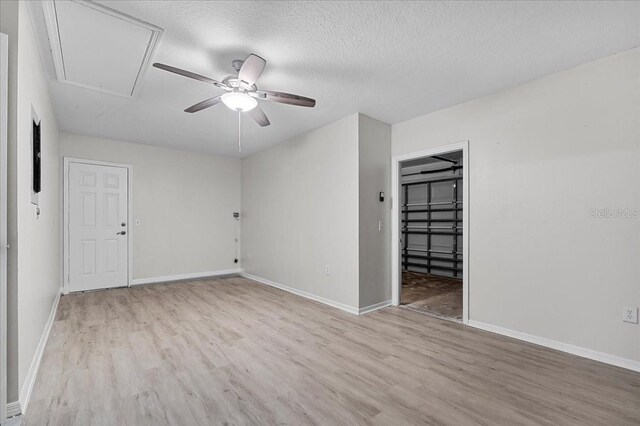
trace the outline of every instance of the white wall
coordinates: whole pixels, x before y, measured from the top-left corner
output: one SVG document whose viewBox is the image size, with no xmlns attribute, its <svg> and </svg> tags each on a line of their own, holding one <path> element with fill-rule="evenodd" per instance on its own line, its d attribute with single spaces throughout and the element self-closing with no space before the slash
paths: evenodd
<svg viewBox="0 0 640 426">
<path fill-rule="evenodd" d="M 35 37 L 25 3 L 19 2 L 17 105 L 17 233 L 19 240 L 17 265 L 18 269 L 18 379 L 21 400 L 24 396 L 25 381 L 54 303 L 60 290 L 59 271 L 59 132 L 48 91 L 47 82 L 37 47 Z M 42 167 L 42 191 L 39 195 L 40 217 L 36 219 L 35 208 L 31 203 L 32 173 L 31 154 L 32 108 L 41 121 Z M 9 347 L 16 342 L 10 342 Z"/>
<path fill-rule="evenodd" d="M 240 210 L 240 160 L 223 158 L 215 156 L 148 146 L 73 134 L 62 132 L 61 137 L 61 156 L 133 164 L 133 216 L 140 221 L 140 225 L 131 224 L 129 228 L 133 234 L 133 279 L 139 279 L 216 271 L 240 268 L 240 263 L 234 265 L 235 251 L 235 220 L 232 213 Z"/>
<path fill-rule="evenodd" d="M 390 193 L 390 160 L 391 126 L 362 114 L 355 114 L 343 119 L 243 159 L 242 166 L 242 193 L 243 205 L 242 220 L 243 266 L 246 273 L 335 304 L 351 312 L 390 300 L 390 202 L 388 197 L 383 204 L 377 200 L 379 192 Z M 382 221 L 383 229 L 378 231 L 378 221 Z M 330 276 L 324 273 L 329 264 Z"/>
<path fill-rule="evenodd" d="M 359 114 L 359 161 L 358 165 L 359 177 L 359 307 L 362 308 L 391 300 L 390 229 L 390 176 L 391 126 L 363 114 Z M 382 190 L 385 194 L 385 202 L 379 202 L 379 194 Z M 378 221 L 382 221 L 382 230 L 378 228 Z"/>
<path fill-rule="evenodd" d="M 640 208 L 640 49 L 636 48 L 492 95 L 392 126 L 392 154 L 397 155 L 469 139 L 470 206 L 470 319 L 586 348 L 640 362 L 640 326 L 622 322 L 622 306 L 640 306 L 640 218 L 597 219 L 590 216 L 590 210 L 596 208 Z"/>
<path fill-rule="evenodd" d="M 358 113 L 250 156 L 242 159 L 242 227 L 243 267 L 247 273 L 354 308 L 358 306 Z M 325 275 L 325 265 L 330 265 L 330 275 Z"/>
</svg>

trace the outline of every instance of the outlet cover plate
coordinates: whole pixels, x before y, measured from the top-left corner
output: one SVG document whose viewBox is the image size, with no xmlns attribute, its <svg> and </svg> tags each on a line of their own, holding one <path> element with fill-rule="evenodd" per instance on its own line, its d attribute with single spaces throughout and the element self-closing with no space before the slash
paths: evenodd
<svg viewBox="0 0 640 426">
<path fill-rule="evenodd" d="M 638 324 L 638 308 L 636 307 L 627 307 L 623 308 L 623 321 L 626 322 L 634 324 Z"/>
</svg>

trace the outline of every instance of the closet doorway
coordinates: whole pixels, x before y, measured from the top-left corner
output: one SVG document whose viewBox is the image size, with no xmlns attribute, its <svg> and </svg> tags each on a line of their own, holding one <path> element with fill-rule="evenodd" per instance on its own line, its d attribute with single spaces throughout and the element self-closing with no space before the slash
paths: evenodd
<svg viewBox="0 0 640 426">
<path fill-rule="evenodd" d="M 406 158 L 394 159 L 394 170 L 397 206 L 394 216 L 395 243 L 394 256 L 397 266 L 394 270 L 395 283 L 394 304 L 426 314 L 453 321 L 466 323 L 468 319 L 467 303 L 468 299 L 466 265 L 467 244 L 466 231 L 466 192 L 465 147 Z"/>
</svg>

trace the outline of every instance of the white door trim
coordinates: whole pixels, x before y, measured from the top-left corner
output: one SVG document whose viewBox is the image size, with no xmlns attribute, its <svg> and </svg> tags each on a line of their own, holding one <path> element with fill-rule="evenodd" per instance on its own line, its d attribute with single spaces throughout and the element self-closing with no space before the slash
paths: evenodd
<svg viewBox="0 0 640 426">
<path fill-rule="evenodd" d="M 0 315 L 0 422 L 5 422 L 7 414 L 7 309 L 7 246 L 8 242 L 7 227 L 7 194 L 8 188 L 7 173 L 8 115 L 8 36 L 0 32 Z"/>
<path fill-rule="evenodd" d="M 400 303 L 401 281 L 399 237 L 400 215 L 401 211 L 400 207 L 401 199 L 399 190 L 400 180 L 400 163 L 404 161 L 462 150 L 463 154 L 463 258 L 463 324 L 469 324 L 469 209 L 469 158 L 468 141 L 462 141 L 456 143 L 440 146 L 425 150 L 403 154 L 392 157 L 392 184 L 391 188 L 392 194 L 392 248 L 391 253 L 392 277 L 392 304 L 397 307 Z"/>
<path fill-rule="evenodd" d="M 64 218 L 63 233 L 64 237 L 63 242 L 63 293 L 67 295 L 70 291 L 70 286 L 69 277 L 70 273 L 69 266 L 69 177 L 69 164 L 74 163 L 118 167 L 127 168 L 128 193 L 127 202 L 128 206 L 127 219 L 128 226 L 127 229 L 128 235 L 127 284 L 130 287 L 132 283 L 133 247 L 133 198 L 133 165 L 129 164 L 84 159 L 69 157 L 64 157 L 63 170 L 63 203 L 64 209 L 63 214 Z"/>
</svg>

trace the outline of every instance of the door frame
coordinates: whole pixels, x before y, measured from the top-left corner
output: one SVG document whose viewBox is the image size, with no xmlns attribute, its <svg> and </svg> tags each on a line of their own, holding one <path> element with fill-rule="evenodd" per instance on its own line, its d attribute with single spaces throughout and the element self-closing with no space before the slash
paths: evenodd
<svg viewBox="0 0 640 426">
<path fill-rule="evenodd" d="M 8 187 L 8 162 L 7 158 L 8 136 L 8 36 L 0 32 L 0 422 L 5 422 L 7 414 L 7 345 L 8 341 L 7 330 L 8 317 L 7 312 L 7 291 L 8 281 L 7 277 L 8 237 L 7 223 L 8 219 L 7 197 Z"/>
<path fill-rule="evenodd" d="M 133 262 L 133 230 L 134 226 L 133 221 L 133 165 L 124 163 L 109 162 L 94 160 L 69 157 L 64 156 L 63 161 L 63 214 L 64 218 L 63 229 L 63 294 L 69 294 L 70 290 L 70 270 L 69 263 L 70 259 L 69 250 L 69 197 L 69 168 L 71 163 L 75 163 L 104 166 L 127 168 L 127 185 L 128 189 L 127 204 L 127 232 L 129 236 L 128 240 L 127 275 L 127 287 L 131 287 L 133 276 L 132 270 Z"/>
<path fill-rule="evenodd" d="M 463 151 L 463 192 L 462 196 L 463 206 L 463 311 L 463 324 L 468 324 L 469 320 L 469 212 L 469 144 L 467 140 L 424 150 L 392 156 L 391 172 L 392 182 L 392 224 L 391 228 L 392 236 L 391 258 L 392 274 L 391 278 L 392 294 L 392 305 L 400 306 L 401 288 L 402 284 L 400 262 L 400 234 L 399 230 L 400 224 L 401 205 L 400 188 L 401 181 L 400 174 L 401 170 L 400 163 L 405 161 L 449 153 L 455 151 Z"/>
</svg>

